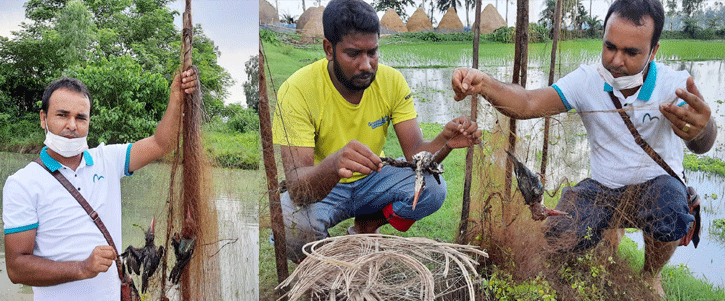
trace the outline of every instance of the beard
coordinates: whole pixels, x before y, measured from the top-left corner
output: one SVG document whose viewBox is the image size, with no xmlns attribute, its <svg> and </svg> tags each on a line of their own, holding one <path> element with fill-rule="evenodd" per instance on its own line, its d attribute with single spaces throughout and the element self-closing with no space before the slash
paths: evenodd
<svg viewBox="0 0 725 301">
<path fill-rule="evenodd" d="M 374 72 L 364 72 L 360 74 L 352 76 L 351 78 L 346 78 L 335 56 L 333 56 L 333 65 L 334 73 L 339 82 L 343 84 L 346 88 L 352 91 L 360 91 L 365 89 L 369 87 L 375 79 L 376 73 Z M 370 75 L 370 79 L 368 83 L 361 85 L 357 85 L 353 82 L 357 79 Z"/>
</svg>

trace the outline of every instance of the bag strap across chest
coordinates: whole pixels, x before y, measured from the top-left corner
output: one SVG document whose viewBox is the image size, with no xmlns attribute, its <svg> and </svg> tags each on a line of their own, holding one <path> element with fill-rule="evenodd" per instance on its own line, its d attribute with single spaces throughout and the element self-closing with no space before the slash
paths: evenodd
<svg viewBox="0 0 725 301">
<path fill-rule="evenodd" d="M 90 217 L 101 232 L 109 245 L 116 251 L 118 250 L 115 245 L 111 236 L 98 214 L 91 206 L 74 186 L 70 183 L 68 179 L 61 174 L 58 170 L 54 171 L 51 171 L 46 167 L 41 158 L 38 158 L 34 161 L 37 163 L 47 171 L 55 178 L 59 181 L 62 186 L 74 197 Z M 119 276 L 119 278 L 123 281 L 124 279 L 121 262 L 117 253 L 115 261 Z"/>
</svg>

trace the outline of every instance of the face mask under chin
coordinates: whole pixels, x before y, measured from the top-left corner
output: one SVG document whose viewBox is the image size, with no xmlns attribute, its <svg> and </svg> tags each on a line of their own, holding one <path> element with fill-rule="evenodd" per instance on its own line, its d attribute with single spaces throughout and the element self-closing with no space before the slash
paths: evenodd
<svg viewBox="0 0 725 301">
<path fill-rule="evenodd" d="M 88 149 L 87 140 L 87 136 L 76 138 L 66 138 L 52 133 L 48 128 L 46 120 L 46 138 L 44 144 L 50 149 L 57 153 L 63 157 L 68 158 L 76 156 L 80 154 L 84 151 Z"/>
<path fill-rule="evenodd" d="M 601 62 L 597 68 L 598 72 L 604 81 L 608 84 L 615 90 L 625 90 L 638 87 L 642 85 L 644 81 L 644 74 L 650 63 L 649 58 L 643 67 L 642 67 L 641 71 L 636 74 L 628 76 L 623 76 L 615 78 L 607 68 Z M 651 51 L 649 57 L 651 59 Z"/>
</svg>

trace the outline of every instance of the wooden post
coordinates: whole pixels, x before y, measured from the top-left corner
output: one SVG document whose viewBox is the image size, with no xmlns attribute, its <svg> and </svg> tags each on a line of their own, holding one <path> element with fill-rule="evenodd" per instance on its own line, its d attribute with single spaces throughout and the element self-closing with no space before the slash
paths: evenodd
<svg viewBox="0 0 725 301">
<path fill-rule="evenodd" d="M 459 227 L 457 242 L 460 244 L 465 244 L 467 235 L 469 214 L 470 212 L 470 194 L 472 178 L 472 161 L 474 153 L 474 146 L 467 147 L 465 174 L 462 203 L 461 216 Z M 476 3 L 474 23 L 473 30 L 474 34 L 473 39 L 473 47 L 472 68 L 477 69 L 478 67 L 480 36 L 480 28 L 481 0 L 477 0 Z M 474 94 L 471 99 L 471 120 L 475 123 L 477 120 L 478 95 Z"/>
<path fill-rule="evenodd" d="M 515 47 L 513 83 L 518 84 L 525 88 L 526 84 L 528 47 L 528 1 L 524 0 L 517 0 L 516 44 Z M 511 198 L 512 172 L 512 162 L 509 158 L 506 162 L 505 195 L 507 198 Z M 516 119 L 511 118 L 509 124 L 509 151 L 515 154 L 516 132 Z"/>
<path fill-rule="evenodd" d="M 548 84 L 549 86 L 553 85 L 556 62 L 556 54 L 558 46 L 558 42 L 560 33 L 561 18 L 562 10 L 562 0 L 557 0 L 555 8 L 555 17 L 553 29 L 553 36 L 551 56 Z M 548 115 L 545 119 L 544 134 L 542 150 L 542 161 L 540 169 L 540 173 L 542 176 L 542 183 L 546 184 L 546 170 L 548 159 L 548 150 L 550 126 L 550 118 Z"/>
<path fill-rule="evenodd" d="M 185 94 L 183 121 L 184 119 L 182 148 L 184 159 L 182 162 L 183 193 L 182 200 L 181 216 L 187 210 L 191 211 L 191 216 L 196 219 L 198 211 L 197 205 L 201 199 L 201 191 L 198 186 L 201 181 L 197 168 L 200 166 L 189 166 L 188 162 L 199 162 L 199 160 L 189 160 L 190 157 L 198 155 L 195 148 L 194 135 L 189 125 L 194 125 L 199 123 L 195 121 L 200 118 L 194 108 L 194 100 L 192 94 Z M 182 42 L 184 47 L 182 67 L 182 72 L 186 70 L 192 65 L 193 31 L 193 26 L 191 12 L 191 0 L 186 0 L 186 6 L 183 16 Z M 192 287 L 190 273 L 192 269 L 190 264 L 187 271 L 182 273 L 181 282 L 181 288 L 182 300 L 192 300 Z M 186 227 L 184 218 L 182 216 L 182 229 Z"/>
<path fill-rule="evenodd" d="M 288 277 L 288 270 L 286 254 L 286 239 L 279 191 L 278 187 L 277 168 L 274 157 L 274 150 L 272 142 L 272 128 L 271 123 L 265 72 L 264 73 L 265 60 L 262 46 L 260 42 L 259 51 L 259 109 L 260 133 L 263 151 L 263 158 L 265 167 L 269 197 L 269 203 L 271 219 L 271 226 L 274 238 L 275 256 L 278 280 L 280 283 Z M 281 297 L 285 292 L 279 292 Z"/>
</svg>

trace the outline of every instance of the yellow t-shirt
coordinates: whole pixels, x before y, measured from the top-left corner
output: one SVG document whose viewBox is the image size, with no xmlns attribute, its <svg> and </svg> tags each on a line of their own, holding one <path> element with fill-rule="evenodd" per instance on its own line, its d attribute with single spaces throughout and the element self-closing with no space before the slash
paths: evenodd
<svg viewBox="0 0 725 301">
<path fill-rule="evenodd" d="M 274 144 L 305 147 L 314 147 L 315 164 L 342 148 L 351 140 L 357 140 L 366 145 L 376 154 L 382 154 L 382 148 L 386 140 L 389 125 L 416 118 L 416 114 L 410 94 L 410 89 L 401 73 L 393 68 L 379 64 L 375 80 L 364 92 L 361 102 L 356 105 L 347 102 L 334 87 L 327 69 L 328 59 L 321 59 L 297 71 L 283 83 L 277 95 L 278 101 L 273 120 L 273 136 Z M 350 183 L 365 176 L 356 172 L 352 178 L 341 179 L 340 183 Z"/>
</svg>

